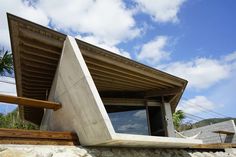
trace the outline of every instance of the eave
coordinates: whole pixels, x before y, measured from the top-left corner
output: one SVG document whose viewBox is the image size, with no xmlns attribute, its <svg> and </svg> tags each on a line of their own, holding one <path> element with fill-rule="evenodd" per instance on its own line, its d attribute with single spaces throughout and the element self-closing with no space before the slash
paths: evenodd
<svg viewBox="0 0 236 157">
<path fill-rule="evenodd" d="M 14 63 L 14 67 L 16 80 L 17 94 L 19 96 L 38 99 L 42 100 L 46 100 L 49 93 L 61 53 L 66 35 L 47 28 L 7 13 Z M 166 73 L 116 54 L 98 47 L 77 39 L 77 43 L 80 49 L 97 88 L 99 92 L 103 93 L 108 92 L 136 92 L 153 94 L 153 92 L 160 93 L 165 90 L 165 96 L 169 96 L 167 101 L 171 101 L 172 109 L 174 111 L 178 103 L 187 84 L 187 81 L 178 77 Z M 27 107 L 20 107 L 20 112 L 22 117 L 27 120 L 35 123 L 40 124 L 44 111 L 43 109 L 39 109 Z"/>
</svg>

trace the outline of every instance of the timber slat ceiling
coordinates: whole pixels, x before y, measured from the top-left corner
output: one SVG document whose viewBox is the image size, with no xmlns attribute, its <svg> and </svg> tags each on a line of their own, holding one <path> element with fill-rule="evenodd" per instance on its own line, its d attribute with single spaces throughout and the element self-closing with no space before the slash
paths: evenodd
<svg viewBox="0 0 236 157">
<path fill-rule="evenodd" d="M 60 33 L 12 15 L 8 14 L 8 19 L 13 55 L 17 89 L 18 96 L 46 100 L 48 95 L 62 51 L 63 45 L 66 35 Z M 113 53 L 97 47 L 77 39 L 77 43 L 81 51 L 92 77 L 99 92 L 125 92 L 123 93 L 137 92 L 144 93 L 142 92 L 157 90 L 160 94 L 161 90 L 184 89 L 187 83 L 187 81 L 160 71 L 149 67 Z M 30 107 L 20 107 L 20 112 L 22 117 L 36 124 L 40 124 L 43 114 L 43 109 L 37 109 Z M 181 97 L 182 93 L 181 91 L 175 98 L 172 104 L 172 109 L 175 109 L 176 105 Z"/>
</svg>

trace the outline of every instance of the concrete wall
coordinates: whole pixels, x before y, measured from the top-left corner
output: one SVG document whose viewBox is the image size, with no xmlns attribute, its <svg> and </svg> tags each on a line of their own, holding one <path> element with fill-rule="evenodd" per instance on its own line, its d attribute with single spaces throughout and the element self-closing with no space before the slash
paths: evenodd
<svg viewBox="0 0 236 157">
<path fill-rule="evenodd" d="M 80 138 L 80 142 L 84 145 L 92 145 L 106 141 L 111 139 L 112 134 L 114 134 L 114 130 L 105 109 L 94 83 L 90 74 L 80 51 L 75 40 L 68 36 L 64 43 L 63 51 L 53 83 L 51 91 L 50 90 L 49 100 L 59 102 L 63 105 L 61 109 L 55 112 L 47 112 L 43 120 L 42 127 L 47 126 L 47 129 L 52 130 L 68 130 L 77 132 Z"/>
<path fill-rule="evenodd" d="M 172 113 L 170 103 L 164 103 L 163 107 L 165 111 L 165 119 L 167 127 L 167 133 L 169 137 L 175 137 L 174 127 Z"/>
<path fill-rule="evenodd" d="M 198 137 L 198 138 L 203 140 L 204 143 L 221 143 L 220 137 L 219 134 L 215 133 L 213 133 L 213 131 L 222 130 L 226 131 L 235 132 L 235 134 L 233 135 L 229 135 L 227 136 L 223 134 L 221 134 L 222 141 L 226 143 L 236 143 L 236 129 L 235 124 L 233 120 L 228 120 L 230 121 L 227 121 L 210 125 L 202 127 L 189 130 L 181 132 L 186 136 L 192 136 L 200 132 L 200 131 L 202 132 Z"/>
<path fill-rule="evenodd" d="M 115 133 L 113 127 L 94 83 L 78 46 L 74 38 L 68 36 L 65 41 L 62 54 L 52 86 L 49 97 L 49 100 L 59 102 L 62 104 L 62 108 L 56 111 L 46 110 L 42 121 L 41 128 L 42 129 L 61 131 L 74 131 L 78 134 L 80 142 L 83 145 L 89 146 L 93 145 L 106 146 L 126 146 L 149 147 L 187 147 L 196 144 L 202 143 L 201 140 L 192 140 L 176 138 L 147 136 Z"/>
</svg>

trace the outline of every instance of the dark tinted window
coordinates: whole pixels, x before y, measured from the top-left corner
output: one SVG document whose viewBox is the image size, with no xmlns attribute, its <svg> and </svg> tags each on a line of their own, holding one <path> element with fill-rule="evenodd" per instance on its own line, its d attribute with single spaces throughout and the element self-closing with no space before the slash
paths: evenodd
<svg viewBox="0 0 236 157">
<path fill-rule="evenodd" d="M 135 134 L 144 135 L 149 135 L 148 130 L 147 118 L 146 111 L 145 107 L 125 106 L 119 105 L 121 106 L 107 105 L 105 106 L 108 113 L 110 119 L 114 128 L 117 133 Z"/>
</svg>

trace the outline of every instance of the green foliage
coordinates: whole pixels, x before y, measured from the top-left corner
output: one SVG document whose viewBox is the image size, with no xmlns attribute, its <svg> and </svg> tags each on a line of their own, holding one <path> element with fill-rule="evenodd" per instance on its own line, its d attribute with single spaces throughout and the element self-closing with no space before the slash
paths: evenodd
<svg viewBox="0 0 236 157">
<path fill-rule="evenodd" d="M 182 110 L 178 110 L 174 113 L 173 114 L 173 122 L 176 130 L 180 130 L 179 129 L 182 124 L 182 122 L 185 117 L 185 115 L 183 111 Z"/>
<path fill-rule="evenodd" d="M 20 118 L 18 109 L 15 109 L 15 110 L 10 113 L 9 113 L 6 115 L 4 115 L 0 113 L 0 127 L 3 128 L 8 128 L 23 129 L 34 130 L 39 129 L 38 126 L 35 125 L 29 122 L 25 121 Z"/>
<path fill-rule="evenodd" d="M 189 130 L 194 128 L 194 125 L 193 124 L 189 122 L 184 122 L 186 123 L 181 124 L 178 129 L 178 131 L 180 131 Z"/>
<path fill-rule="evenodd" d="M 0 51 L 0 75 L 4 75 L 4 73 L 5 71 L 10 74 L 12 74 L 13 66 L 13 58 L 11 53 L 8 52 L 10 51 L 5 51 L 5 53 L 3 49 L 1 50 Z"/>
<path fill-rule="evenodd" d="M 3 128 L 10 128 L 27 129 L 38 129 L 38 126 L 35 125 L 31 123 L 25 121 L 20 118 L 18 109 L 17 109 L 12 112 L 7 114 L 8 115 L 2 115 L 4 114 L 0 113 L 0 127 Z M 10 74 L 12 74 L 13 70 L 13 58 L 12 54 L 8 51 L 4 51 L 4 49 L 1 49 L 0 52 L 0 76 L 4 75 L 5 73 L 6 72 Z"/>
</svg>

